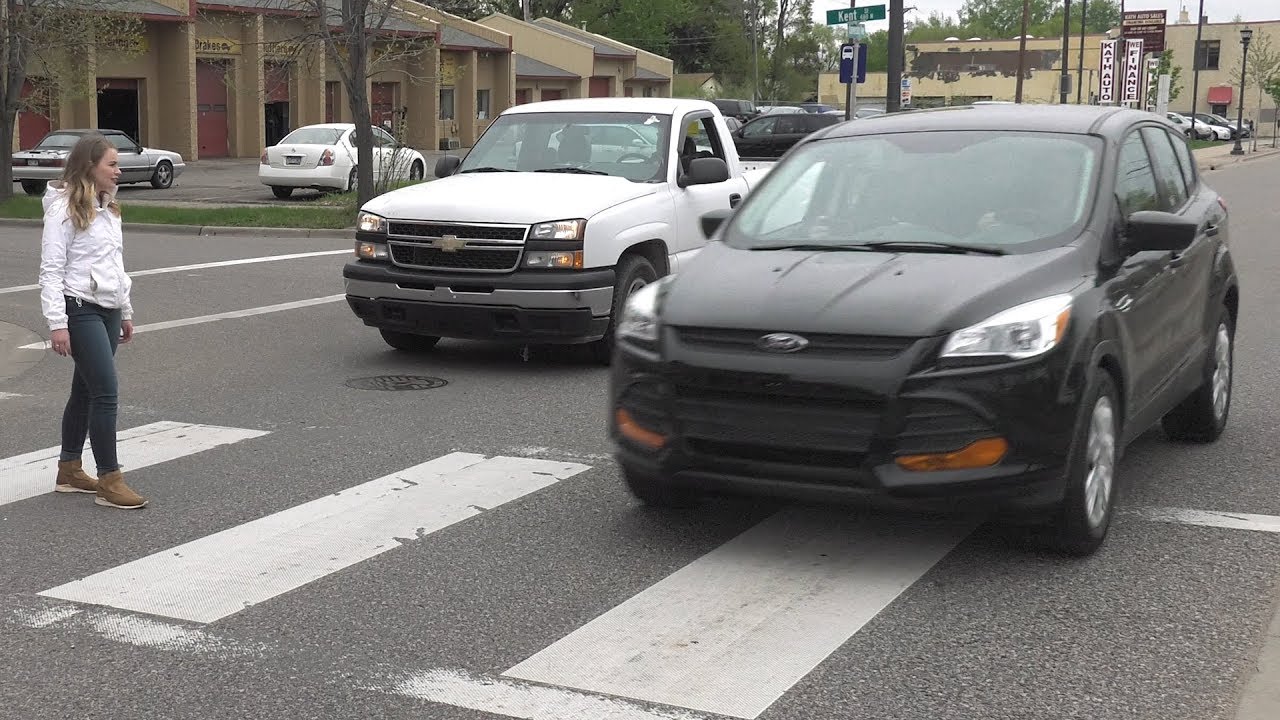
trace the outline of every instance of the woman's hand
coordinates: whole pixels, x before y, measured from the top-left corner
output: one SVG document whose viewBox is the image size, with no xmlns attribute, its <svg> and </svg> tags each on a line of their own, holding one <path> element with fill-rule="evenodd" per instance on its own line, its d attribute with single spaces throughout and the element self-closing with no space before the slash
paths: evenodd
<svg viewBox="0 0 1280 720">
<path fill-rule="evenodd" d="M 123 320 L 121 326 L 122 332 L 121 343 L 128 343 L 132 340 L 134 333 L 134 323 L 130 320 Z"/>
<path fill-rule="evenodd" d="M 59 355 L 64 357 L 70 354 L 70 337 L 69 330 L 65 329 L 52 330 L 50 341 L 52 350 Z"/>
</svg>

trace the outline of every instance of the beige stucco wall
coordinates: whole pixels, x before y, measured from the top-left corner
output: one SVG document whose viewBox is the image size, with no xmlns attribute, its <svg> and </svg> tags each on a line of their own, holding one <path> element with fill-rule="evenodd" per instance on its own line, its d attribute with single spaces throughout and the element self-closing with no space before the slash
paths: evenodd
<svg viewBox="0 0 1280 720">
<path fill-rule="evenodd" d="M 594 71 L 594 51 L 590 45 L 556 34 L 532 24 L 501 14 L 496 14 L 479 21 L 485 25 L 498 29 L 511 36 L 514 51 L 540 61 L 574 73 L 583 78 L 589 77 Z"/>
<path fill-rule="evenodd" d="M 926 77 L 912 77 L 912 106 L 964 104 L 976 99 L 1013 101 L 1016 94 L 1016 77 L 990 76 L 963 77 L 956 83 Z M 1058 93 L 1059 71 L 1035 71 L 1030 78 L 1024 80 L 1023 99 L 1026 103 L 1056 103 L 1059 97 Z M 858 104 L 884 104 L 888 79 L 886 73 L 868 73 L 865 83 L 857 86 Z M 845 86 L 839 82 L 839 74 L 822 74 L 819 79 L 819 102 L 843 108 L 845 104 Z M 1068 98 L 1074 103 L 1074 93 Z"/>
<path fill-rule="evenodd" d="M 1253 42 L 1257 43 L 1265 36 L 1270 42 L 1272 50 L 1280 50 L 1280 20 L 1262 22 L 1207 24 L 1202 27 L 1202 41 L 1218 40 L 1220 44 L 1220 56 L 1217 70 L 1203 69 L 1199 75 L 1198 112 L 1209 112 L 1208 97 L 1209 88 L 1217 86 L 1233 86 L 1232 99 L 1227 114 L 1232 121 L 1236 120 L 1240 93 L 1239 79 L 1233 72 L 1238 68 L 1243 52 L 1240 40 L 1240 30 L 1247 25 L 1254 31 Z M 1194 49 L 1196 36 L 1196 24 L 1175 24 L 1166 26 L 1166 46 L 1174 52 L 1174 62 L 1182 67 L 1181 79 L 1182 91 L 1178 99 L 1171 104 L 1170 109 L 1179 112 L 1190 112 L 1192 103 Z M 1244 110 L 1246 119 L 1257 118 L 1259 108 L 1275 108 L 1275 102 L 1263 92 L 1260 104 L 1258 87 L 1250 83 L 1246 86 Z M 1254 57 L 1251 45 L 1250 60 Z"/>
</svg>

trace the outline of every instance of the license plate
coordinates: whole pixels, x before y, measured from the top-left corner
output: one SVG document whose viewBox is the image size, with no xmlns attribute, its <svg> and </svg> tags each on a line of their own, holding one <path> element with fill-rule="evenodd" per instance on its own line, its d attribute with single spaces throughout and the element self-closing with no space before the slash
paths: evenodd
<svg viewBox="0 0 1280 720">
<path fill-rule="evenodd" d="M 40 163 L 39 160 L 27 160 L 27 165 L 30 166 L 39 166 Z"/>
<path fill-rule="evenodd" d="M 302 158 L 299 156 L 295 157 L 285 157 L 286 165 L 294 165 L 296 166 L 301 164 Z"/>
</svg>

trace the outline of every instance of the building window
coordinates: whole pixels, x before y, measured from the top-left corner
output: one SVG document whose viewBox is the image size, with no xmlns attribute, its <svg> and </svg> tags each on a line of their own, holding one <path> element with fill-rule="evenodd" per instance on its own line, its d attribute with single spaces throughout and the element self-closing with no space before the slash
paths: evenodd
<svg viewBox="0 0 1280 720">
<path fill-rule="evenodd" d="M 1220 41 L 1216 40 L 1201 41 L 1197 61 L 1198 69 L 1203 70 L 1219 70 L 1220 48 Z"/>
<path fill-rule="evenodd" d="M 453 120 L 455 116 L 454 88 L 441 88 L 439 92 L 439 117 L 443 120 Z"/>
<path fill-rule="evenodd" d="M 488 119 L 490 114 L 491 109 L 490 105 L 491 93 L 490 89 L 477 90 L 476 96 L 477 118 L 483 120 Z"/>
</svg>

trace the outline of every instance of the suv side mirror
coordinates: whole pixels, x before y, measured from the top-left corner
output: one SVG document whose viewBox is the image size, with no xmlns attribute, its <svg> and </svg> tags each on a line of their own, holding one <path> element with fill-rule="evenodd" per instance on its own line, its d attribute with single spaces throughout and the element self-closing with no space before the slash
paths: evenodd
<svg viewBox="0 0 1280 720">
<path fill-rule="evenodd" d="M 1130 215 L 1125 225 L 1125 234 L 1121 246 L 1125 255 L 1131 255 L 1139 252 L 1150 251 L 1179 253 L 1186 250 L 1195 240 L 1199 231 L 1198 224 L 1173 214 L 1160 211 L 1139 211 Z"/>
<path fill-rule="evenodd" d="M 438 158 L 435 168 L 435 177 L 442 178 L 452 175 L 462 163 L 459 157 L 451 155 L 446 155 Z"/>
<path fill-rule="evenodd" d="M 719 158 L 713 157 L 709 158 L 695 158 L 690 163 L 689 171 L 678 178 L 679 187 L 688 187 L 694 185 L 714 184 L 724 182 L 730 179 L 727 163 Z"/>
<path fill-rule="evenodd" d="M 721 208 L 708 212 L 700 217 L 700 226 L 703 233 L 707 239 L 711 239 L 717 231 L 732 215 L 735 210 L 727 208 Z"/>
</svg>

